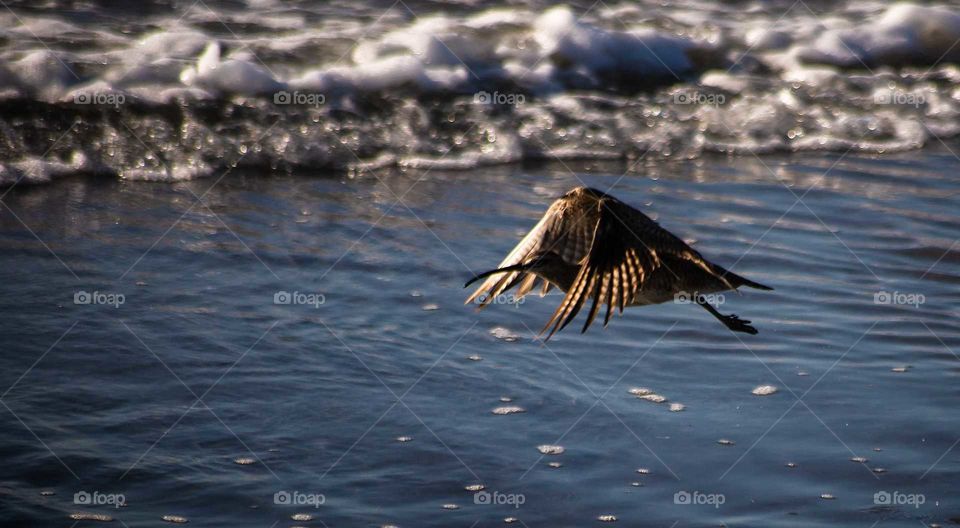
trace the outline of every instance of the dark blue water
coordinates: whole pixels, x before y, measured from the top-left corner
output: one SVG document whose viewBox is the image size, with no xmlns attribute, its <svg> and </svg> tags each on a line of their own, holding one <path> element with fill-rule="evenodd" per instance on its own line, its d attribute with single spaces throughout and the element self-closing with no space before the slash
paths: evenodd
<svg viewBox="0 0 960 528">
<path fill-rule="evenodd" d="M 107 514 L 122 526 L 160 526 L 164 515 L 184 516 L 192 526 L 494 526 L 513 516 L 528 527 L 598 525 L 600 515 L 613 515 L 625 526 L 917 526 L 960 518 L 958 441 L 960 262 L 957 204 L 959 162 L 946 148 L 880 157 L 832 154 L 654 163 L 635 175 L 619 164 L 493 168 L 469 172 L 387 172 L 344 179 L 317 174 L 286 176 L 234 172 L 223 177 L 169 185 L 78 178 L 4 191 L 0 213 L 0 334 L 5 338 L 0 363 L 0 509 L 5 525 L 85 526 L 68 518 L 77 511 Z M 760 335 L 732 334 L 696 306 L 673 304 L 635 309 L 583 335 L 568 329 L 544 345 L 532 339 L 561 298 L 553 295 L 478 313 L 463 304 L 465 279 L 496 264 L 556 196 L 581 183 L 599 187 L 646 211 L 713 260 L 777 290 L 727 295 L 721 310 L 752 320 Z M 121 498 L 126 506 L 75 504 L 74 494 Z M 647 387 L 670 400 L 660 405 L 628 394 L 630 387 Z M 277 292 L 293 293 L 318 305 L 274 304 Z M 319 502 L 290 506 L 274 499 L 282 491 Z M 494 416 L 492 409 L 520 405 L 526 413 Z M 750 393 L 758 385 L 775 385 L 779 392 L 765 397 Z M 543 443 L 564 446 L 561 455 L 540 455 Z M 118 305 L 74 303 L 83 294 Z M 482 482 L 489 497 L 464 489 Z M 502 326 L 517 340 L 490 334 Z"/>
</svg>

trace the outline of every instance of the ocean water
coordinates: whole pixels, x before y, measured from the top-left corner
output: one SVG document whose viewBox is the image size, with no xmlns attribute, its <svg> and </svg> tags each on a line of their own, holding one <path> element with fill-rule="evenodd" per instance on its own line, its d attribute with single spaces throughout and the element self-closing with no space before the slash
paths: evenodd
<svg viewBox="0 0 960 528">
<path fill-rule="evenodd" d="M 160 525 L 162 515 L 183 516 L 194 526 L 496 526 L 511 516 L 529 527 L 598 525 L 605 514 L 628 526 L 885 526 L 950 525 L 958 516 L 958 337 L 957 158 L 945 147 L 885 156 L 831 153 L 666 162 L 639 176 L 620 163 L 514 165 L 470 171 L 373 171 L 352 179 L 322 174 L 231 173 L 228 177 L 167 184 L 81 177 L 10 190 L 4 197 L 0 226 L 3 422 L 0 437 L 2 515 L 7 525 L 81 526 L 68 517 L 77 512 L 102 513 L 127 526 Z M 596 325 L 585 335 L 566 329 L 544 345 L 534 337 L 561 298 L 529 296 L 521 305 L 496 305 L 479 313 L 463 304 L 465 279 L 497 263 L 554 198 L 580 183 L 598 187 L 640 207 L 713 260 L 777 290 L 727 295 L 720 309 L 753 320 L 759 335 L 732 334 L 695 305 L 672 304 L 630 309 L 604 329 Z M 84 492 L 103 501 L 124 499 L 125 507 L 76 503 L 74 494 Z M 659 405 L 628 392 L 643 387 L 668 399 Z M 494 415 L 503 406 L 519 406 L 524 413 Z M 562 454 L 541 455 L 543 445 L 562 446 Z M 766 384 L 778 389 L 769 396 L 752 394 Z M 289 292 L 291 304 L 276 304 L 277 293 Z M 489 497 L 466 489 L 481 483 Z M 274 500 L 285 491 L 296 505 Z M 75 303 L 85 291 L 91 304 Z"/>
<path fill-rule="evenodd" d="M 7 2 L 0 15 L 0 412 L 0 526 L 157 526 L 186 521 L 192 526 L 334 527 L 565 526 L 946 526 L 960 522 L 960 384 L 958 170 L 960 166 L 960 3 L 814 2 L 416 2 L 204 1 Z M 557 196 L 580 184 L 602 189 L 641 209 L 717 263 L 776 289 L 716 297 L 720 310 L 752 321 L 759 335 L 732 334 L 703 310 L 682 302 L 632 309 L 581 336 L 573 325 L 544 344 L 536 336 L 562 297 L 503 298 L 481 313 L 465 303 L 467 279 L 496 265 Z"/>
</svg>

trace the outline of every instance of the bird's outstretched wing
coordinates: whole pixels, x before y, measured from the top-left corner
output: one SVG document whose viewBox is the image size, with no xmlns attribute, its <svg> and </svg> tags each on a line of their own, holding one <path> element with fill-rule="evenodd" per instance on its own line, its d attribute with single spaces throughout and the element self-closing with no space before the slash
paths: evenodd
<svg viewBox="0 0 960 528">
<path fill-rule="evenodd" d="M 551 329 L 547 339 L 572 321 L 588 299 L 592 297 L 593 302 L 582 332 L 586 330 L 594 320 L 601 305 L 607 304 L 604 326 L 608 323 L 615 305 L 621 311 L 632 302 L 653 272 L 662 266 L 670 272 L 662 257 L 669 255 L 672 260 L 681 259 L 695 265 L 729 285 L 721 270 L 704 260 L 699 253 L 638 210 L 608 195 L 592 190 L 600 196 L 591 204 L 583 204 L 595 208 L 594 212 L 587 212 L 584 216 L 595 219 L 589 250 L 582 259 L 579 271 L 565 297 L 543 330 Z M 682 279 L 674 274 L 678 282 Z"/>
<path fill-rule="evenodd" d="M 495 269 L 507 268 L 530 263 L 545 252 L 552 252 L 571 265 L 579 265 L 590 249 L 599 212 L 596 205 L 602 193 L 583 188 L 577 188 L 554 201 L 541 219 Z M 481 309 L 502 293 L 519 284 L 516 296 L 520 298 L 527 294 L 533 287 L 537 277 L 533 274 L 522 271 L 510 271 L 491 274 L 466 300 L 466 305 L 478 299 Z M 541 296 L 549 290 L 550 284 L 545 279 Z"/>
</svg>

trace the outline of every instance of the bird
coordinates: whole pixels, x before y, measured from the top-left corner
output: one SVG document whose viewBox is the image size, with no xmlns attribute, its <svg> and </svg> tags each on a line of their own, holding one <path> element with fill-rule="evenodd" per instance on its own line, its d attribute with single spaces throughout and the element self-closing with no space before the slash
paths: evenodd
<svg viewBox="0 0 960 528">
<path fill-rule="evenodd" d="M 622 314 L 625 307 L 658 304 L 683 298 L 702 307 L 732 331 L 755 335 L 759 331 L 735 314 L 723 315 L 709 302 L 707 295 L 737 289 L 743 286 L 768 291 L 772 288 L 747 279 L 705 259 L 702 255 L 642 212 L 611 195 L 593 188 L 579 186 L 554 201 L 540 220 L 495 269 L 478 274 L 465 284 L 465 288 L 482 279 L 487 279 L 466 299 L 465 304 L 477 301 L 481 310 L 503 293 L 516 287 L 515 300 L 523 299 L 541 279 L 541 297 L 554 287 L 565 292 L 564 298 L 540 333 L 548 332 L 544 342 L 568 325 L 588 302 L 592 302 L 581 333 L 585 333 L 597 316 L 602 305 L 606 305 L 603 326 L 607 326 L 615 307 Z"/>
</svg>

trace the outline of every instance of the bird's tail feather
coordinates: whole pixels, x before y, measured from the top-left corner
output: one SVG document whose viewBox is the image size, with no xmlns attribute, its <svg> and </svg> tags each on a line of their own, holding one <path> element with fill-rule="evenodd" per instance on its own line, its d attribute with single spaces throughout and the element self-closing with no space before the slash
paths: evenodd
<svg viewBox="0 0 960 528">
<path fill-rule="evenodd" d="M 525 271 L 532 266 L 529 264 L 516 264 L 483 272 L 475 276 L 466 283 L 465 282 L 464 288 L 468 287 L 475 282 L 479 280 L 495 274 L 501 273 L 514 272 L 516 271 L 521 272 Z"/>
</svg>

